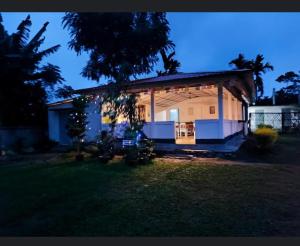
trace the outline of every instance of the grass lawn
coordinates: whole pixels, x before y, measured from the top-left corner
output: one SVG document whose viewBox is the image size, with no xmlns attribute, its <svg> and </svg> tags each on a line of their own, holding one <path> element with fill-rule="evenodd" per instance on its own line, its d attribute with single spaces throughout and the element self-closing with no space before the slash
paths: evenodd
<svg viewBox="0 0 300 246">
<path fill-rule="evenodd" d="M 103 165 L 94 160 L 89 160 L 82 163 L 70 162 L 50 164 L 40 164 L 13 166 L 0 166 L 0 235 L 24 235 L 107 236 L 289 236 L 300 235 L 300 166 L 284 162 L 299 154 L 299 140 L 295 138 L 281 138 L 277 147 L 281 150 L 278 164 L 247 164 L 237 161 L 200 159 L 191 161 L 174 161 L 166 159 L 156 159 L 152 164 L 131 168 L 116 160 L 109 164 Z M 290 153 L 283 162 L 282 153 Z M 269 155 L 267 163 L 276 161 L 271 161 L 273 155 Z"/>
</svg>

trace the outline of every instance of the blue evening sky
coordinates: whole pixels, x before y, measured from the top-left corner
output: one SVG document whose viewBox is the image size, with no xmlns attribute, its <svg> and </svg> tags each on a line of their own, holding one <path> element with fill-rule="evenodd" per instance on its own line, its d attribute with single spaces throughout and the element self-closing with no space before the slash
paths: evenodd
<svg viewBox="0 0 300 246">
<path fill-rule="evenodd" d="M 265 60 L 270 62 L 275 68 L 273 72 L 269 72 L 264 76 L 265 84 L 265 95 L 271 95 L 272 87 L 279 88 L 282 86 L 274 80 L 284 72 L 292 70 L 296 71 L 300 71 L 300 13 L 168 13 L 167 17 L 170 23 L 171 32 L 170 37 L 174 42 L 176 46 L 176 57 L 181 63 L 181 72 L 193 72 L 223 70 L 230 69 L 228 62 L 234 58 L 241 52 L 248 58 L 254 58 L 259 52 L 265 56 Z M 61 19 L 64 13 L 49 13 L 30 13 L 33 24 L 31 29 L 33 35 L 41 27 L 44 22 L 49 21 L 50 23 L 45 33 L 46 39 L 42 48 L 47 48 L 53 45 L 59 44 L 63 47 L 55 54 L 50 56 L 46 61 L 54 64 L 60 66 L 62 74 L 66 81 L 66 83 L 76 89 L 95 86 L 96 82 L 83 78 L 80 73 L 88 58 L 86 54 L 77 57 L 74 51 L 70 50 L 67 45 L 69 38 L 68 32 L 62 28 Z M 9 33 L 15 31 L 21 20 L 25 18 L 28 13 L 2 13 L 4 24 Z M 154 71 L 161 68 L 159 63 Z M 100 82 L 106 82 L 105 77 Z M 154 75 L 154 73 L 146 76 Z"/>
</svg>

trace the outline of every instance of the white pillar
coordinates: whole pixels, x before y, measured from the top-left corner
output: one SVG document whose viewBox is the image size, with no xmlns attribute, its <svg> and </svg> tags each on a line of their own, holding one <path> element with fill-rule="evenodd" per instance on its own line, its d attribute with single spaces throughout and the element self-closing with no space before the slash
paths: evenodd
<svg viewBox="0 0 300 246">
<path fill-rule="evenodd" d="M 54 141 L 60 142 L 60 125 L 59 123 L 60 121 L 59 116 L 60 118 L 59 111 L 54 111 L 48 110 L 48 123 L 49 139 L 53 140 Z"/>
<path fill-rule="evenodd" d="M 224 137 L 224 131 L 223 126 L 224 122 L 223 107 L 223 84 L 221 83 L 219 84 L 218 85 L 218 124 L 219 138 L 223 139 Z"/>
<path fill-rule="evenodd" d="M 152 123 L 155 122 L 155 97 L 154 90 L 151 90 L 150 106 L 151 108 L 151 121 Z"/>
</svg>

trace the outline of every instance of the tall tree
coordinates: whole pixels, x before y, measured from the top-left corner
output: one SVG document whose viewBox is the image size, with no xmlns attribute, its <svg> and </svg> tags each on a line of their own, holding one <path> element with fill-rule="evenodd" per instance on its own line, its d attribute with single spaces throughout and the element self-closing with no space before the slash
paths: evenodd
<svg viewBox="0 0 300 246">
<path fill-rule="evenodd" d="M 257 99 L 263 96 L 264 92 L 264 88 L 262 74 L 264 74 L 268 71 L 273 71 L 273 66 L 268 62 L 264 63 L 264 58 L 262 54 L 258 54 L 254 60 L 246 60 L 243 54 L 239 54 L 237 58 L 229 62 L 229 65 L 233 65 L 234 66 L 238 69 L 250 69 L 253 71 L 254 75 L 254 80 L 256 88 L 256 97 Z"/>
<path fill-rule="evenodd" d="M 286 83 L 286 87 L 282 88 L 282 94 L 285 93 L 287 97 L 293 97 L 297 96 L 298 98 L 298 102 L 300 105 L 300 74 L 292 71 L 289 71 L 284 74 L 279 76 L 276 80 L 278 82 L 282 83 Z"/>
<path fill-rule="evenodd" d="M 46 38 L 42 36 L 49 22 L 46 22 L 38 32 L 29 40 L 31 22 L 29 14 L 19 25 L 16 32 L 9 35 L 6 31 L 2 23 L 2 17 L 0 16 L 0 96 L 0 124 L 8 126 L 42 124 L 46 122 L 47 112 L 46 104 L 47 100 L 47 91 L 54 89 L 57 84 L 61 84 L 64 80 L 61 76 L 59 67 L 52 64 L 41 64 L 44 58 L 56 52 L 60 46 L 56 45 L 44 50 L 38 50 Z"/>
<path fill-rule="evenodd" d="M 161 50 L 160 52 L 162 59 L 164 67 L 164 71 L 157 71 L 157 75 L 159 76 L 166 75 L 174 74 L 178 73 L 178 69 L 180 66 L 180 62 L 173 58 L 175 55 L 175 51 L 172 52 L 168 55 L 167 55 L 165 50 Z"/>
<path fill-rule="evenodd" d="M 133 121 L 133 117 L 128 115 L 129 112 L 134 112 L 134 110 L 124 112 L 129 107 L 135 108 L 136 102 L 134 94 L 124 96 L 122 103 L 119 103 L 119 99 L 122 93 L 126 92 L 124 85 L 129 82 L 131 78 L 142 74 L 146 74 L 152 71 L 154 66 L 158 60 L 158 54 L 160 50 L 168 50 L 174 48 L 174 44 L 168 39 L 169 27 L 165 13 L 72 13 L 66 14 L 63 18 L 63 26 L 69 31 L 71 38 L 69 46 L 79 54 L 82 52 L 89 52 L 90 58 L 82 72 L 83 76 L 93 80 L 99 81 L 102 76 L 112 80 L 117 85 L 109 87 L 112 89 L 104 98 L 104 102 L 111 105 L 109 114 L 113 117 L 117 117 L 122 111 Z M 129 105 L 124 108 L 124 103 Z M 111 113 L 113 109 L 115 113 Z"/>
<path fill-rule="evenodd" d="M 264 74 L 268 71 L 273 71 L 274 69 L 272 65 L 268 62 L 264 63 L 263 61 L 264 59 L 263 55 L 259 54 L 259 56 L 258 54 L 253 62 L 252 60 L 252 69 L 255 76 L 255 84 L 257 89 L 257 97 L 259 97 L 263 96 L 264 92 L 264 82 L 262 76 L 262 74 Z M 258 92 L 259 93 L 261 94 L 258 95 Z"/>
</svg>

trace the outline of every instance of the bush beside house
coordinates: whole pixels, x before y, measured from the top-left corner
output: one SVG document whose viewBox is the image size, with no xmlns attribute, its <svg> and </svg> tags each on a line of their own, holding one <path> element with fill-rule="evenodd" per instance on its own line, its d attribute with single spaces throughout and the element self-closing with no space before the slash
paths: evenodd
<svg viewBox="0 0 300 246">
<path fill-rule="evenodd" d="M 278 132 L 270 126 L 266 125 L 268 126 L 261 126 L 255 131 L 253 135 L 255 139 L 258 149 L 262 150 L 266 150 L 272 148 L 272 147 L 277 140 L 278 138 Z"/>
</svg>

